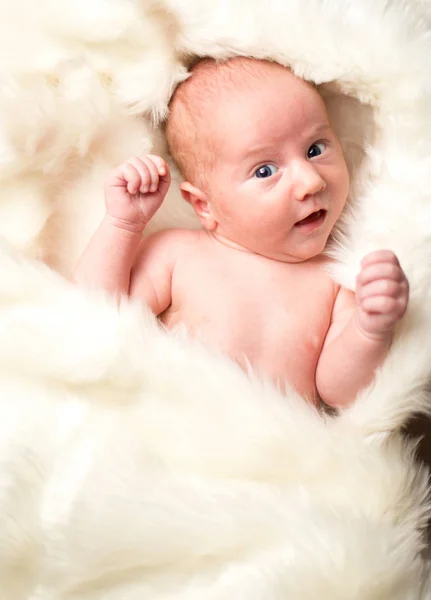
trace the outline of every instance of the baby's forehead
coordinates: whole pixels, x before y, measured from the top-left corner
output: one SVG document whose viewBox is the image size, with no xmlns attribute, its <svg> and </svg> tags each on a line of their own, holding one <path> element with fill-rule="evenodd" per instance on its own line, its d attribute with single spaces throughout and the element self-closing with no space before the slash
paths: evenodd
<svg viewBox="0 0 431 600">
<path fill-rule="evenodd" d="M 191 70 L 191 75 L 185 82 L 180 84 L 177 94 L 194 103 L 208 105 L 212 102 L 229 101 L 229 95 L 234 91 L 240 91 L 245 94 L 256 92 L 256 86 L 267 78 L 275 79 L 288 75 L 294 77 L 288 69 L 278 64 L 265 60 L 261 60 L 245 57 L 235 57 L 223 62 L 219 62 L 213 59 L 200 59 Z"/>
<path fill-rule="evenodd" d="M 279 98 L 291 105 L 303 101 L 304 96 L 313 104 L 317 104 L 326 113 L 320 94 L 313 85 L 297 77 L 290 69 L 272 61 L 242 57 L 235 57 L 222 62 L 211 59 L 201 59 L 192 68 L 190 77 L 178 87 L 171 104 L 171 117 L 175 120 L 175 112 L 186 118 L 192 118 L 195 127 L 207 127 L 221 118 L 224 112 L 252 98 L 256 106 L 260 102 L 266 104 L 265 108 Z"/>
</svg>

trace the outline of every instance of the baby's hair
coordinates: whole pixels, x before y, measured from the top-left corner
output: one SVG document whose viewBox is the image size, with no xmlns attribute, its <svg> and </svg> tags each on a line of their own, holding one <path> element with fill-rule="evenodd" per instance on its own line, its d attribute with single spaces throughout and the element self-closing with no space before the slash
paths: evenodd
<svg viewBox="0 0 431 600">
<path fill-rule="evenodd" d="M 258 85 L 263 85 L 262 79 L 272 75 L 272 68 L 284 68 L 270 61 L 245 57 L 235 57 L 220 61 L 210 58 L 199 59 L 192 68 L 190 77 L 178 85 L 169 104 L 169 115 L 166 123 L 165 130 L 170 153 L 184 179 L 199 187 L 205 180 L 205 175 L 215 164 L 218 152 L 217 137 L 211 134 L 211 121 L 223 97 L 228 100 L 229 92 L 240 88 L 252 90 Z"/>
</svg>

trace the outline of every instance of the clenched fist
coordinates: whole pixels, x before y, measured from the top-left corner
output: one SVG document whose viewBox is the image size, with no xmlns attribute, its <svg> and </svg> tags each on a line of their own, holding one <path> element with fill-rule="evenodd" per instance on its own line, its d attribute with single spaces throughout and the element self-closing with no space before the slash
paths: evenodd
<svg viewBox="0 0 431 600">
<path fill-rule="evenodd" d="M 105 187 L 105 201 L 107 213 L 118 227 L 134 232 L 141 232 L 161 205 L 169 188 L 171 179 L 168 165 L 160 156 L 148 155 L 141 157 L 133 157 L 117 168 L 109 175 Z"/>
<path fill-rule="evenodd" d="M 371 338 L 378 339 L 383 339 L 392 333 L 394 326 L 403 316 L 407 308 L 409 296 L 409 285 L 406 277 L 395 254 L 387 249 L 369 253 L 361 262 L 361 270 L 357 278 L 356 298 L 357 308 L 357 321 L 362 331 Z"/>
</svg>

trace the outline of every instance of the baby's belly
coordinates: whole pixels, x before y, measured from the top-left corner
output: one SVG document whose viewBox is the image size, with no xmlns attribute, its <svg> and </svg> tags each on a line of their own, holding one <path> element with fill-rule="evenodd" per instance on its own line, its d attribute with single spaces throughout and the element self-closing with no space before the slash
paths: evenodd
<svg viewBox="0 0 431 600">
<path fill-rule="evenodd" d="M 246 371 L 252 371 L 262 379 L 269 379 L 284 392 L 289 386 L 294 387 L 300 394 L 314 403 L 317 399 L 317 394 L 315 382 L 316 367 L 328 325 L 327 319 L 319 317 L 318 322 L 311 325 L 309 317 L 301 320 L 296 313 L 295 318 L 287 317 L 284 312 L 277 315 L 261 314 L 248 315 L 242 319 L 240 314 L 225 314 L 224 318 L 208 314 L 195 319 L 194 314 L 171 313 L 169 309 L 161 319 L 169 329 L 180 323 L 184 324 L 192 336 L 196 336 L 210 346 L 228 355 Z"/>
</svg>

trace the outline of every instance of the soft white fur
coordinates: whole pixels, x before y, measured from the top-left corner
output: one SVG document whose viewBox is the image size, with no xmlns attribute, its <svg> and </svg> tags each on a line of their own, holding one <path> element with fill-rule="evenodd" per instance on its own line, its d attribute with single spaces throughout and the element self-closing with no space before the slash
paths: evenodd
<svg viewBox="0 0 431 600">
<path fill-rule="evenodd" d="M 55 1 L 0 0 L 0 234 L 0 430 L 0 600 L 354 600 L 414 600 L 431 597 L 429 566 L 420 554 L 424 544 L 422 530 L 428 515 L 427 476 L 398 432 L 415 411 L 430 412 L 424 388 L 431 371 L 431 234 L 430 83 L 431 11 L 423 0 L 292 0 L 215 2 L 211 0 L 75 0 Z M 361 256 L 376 247 L 392 247 L 398 254 L 411 282 L 411 309 L 398 331 L 390 354 L 372 386 L 361 394 L 354 406 L 335 418 L 325 418 L 293 392 L 284 398 L 268 385 L 245 375 L 228 360 L 187 339 L 185 332 L 167 335 L 143 306 L 123 302 L 119 310 L 111 298 L 78 290 L 33 257 L 40 258 L 67 275 L 103 211 L 103 178 L 109 168 L 129 155 L 152 148 L 163 153 L 165 144 L 152 125 L 164 115 L 173 86 L 185 76 L 185 65 L 191 54 L 221 57 L 239 54 L 271 57 L 321 85 L 353 173 L 351 200 L 337 236 L 335 278 L 352 288 Z M 151 228 L 196 224 L 174 189 Z"/>
</svg>

